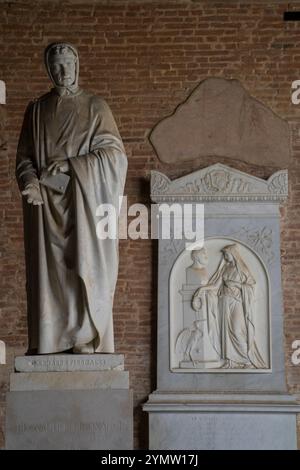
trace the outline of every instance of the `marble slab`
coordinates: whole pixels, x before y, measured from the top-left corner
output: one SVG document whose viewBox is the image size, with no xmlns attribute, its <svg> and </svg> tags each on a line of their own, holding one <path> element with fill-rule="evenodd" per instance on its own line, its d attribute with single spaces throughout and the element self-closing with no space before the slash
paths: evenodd
<svg viewBox="0 0 300 470">
<path fill-rule="evenodd" d="M 132 393 L 128 390 L 115 390 L 54 391 L 15 391 L 7 393 L 6 428 L 6 449 L 11 450 L 96 450 L 116 450 L 121 449 L 128 450 L 133 448 L 133 430 Z"/>
<path fill-rule="evenodd" d="M 181 449 L 190 450 L 297 450 L 296 429 L 296 413 L 288 413 L 264 412 L 264 408 L 248 411 L 245 407 L 245 411 L 237 412 L 233 410 L 226 412 L 220 409 L 217 413 L 207 409 L 207 412 L 197 413 L 193 412 L 165 413 L 149 413 L 149 431 L 150 440 L 148 448 L 158 450 L 177 450 Z"/>
<path fill-rule="evenodd" d="M 2 80 L 0 80 L 0 104 L 4 105 L 5 103 L 6 105 L 6 89 L 5 82 Z"/>
<path fill-rule="evenodd" d="M 50 390 L 75 390 L 98 389 L 104 389 L 108 388 L 113 389 L 129 389 L 129 371 L 108 370 L 106 371 L 92 371 L 60 372 L 40 372 L 18 373 L 11 374 L 10 379 L 10 391 Z"/>
<path fill-rule="evenodd" d="M 113 370 L 124 370 L 124 355 L 118 354 L 48 354 L 50 355 L 20 356 L 15 358 L 15 370 L 19 372 L 51 372 L 78 371 L 90 371 Z"/>
</svg>

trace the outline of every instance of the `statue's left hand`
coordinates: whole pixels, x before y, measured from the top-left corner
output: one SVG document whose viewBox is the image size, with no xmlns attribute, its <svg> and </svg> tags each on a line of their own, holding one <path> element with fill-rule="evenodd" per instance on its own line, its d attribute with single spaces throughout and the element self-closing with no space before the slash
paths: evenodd
<svg viewBox="0 0 300 470">
<path fill-rule="evenodd" d="M 58 173 L 64 173 L 70 170 L 68 169 L 70 168 L 68 160 L 59 160 L 54 162 L 49 165 L 48 170 L 52 175 L 56 175 Z"/>
</svg>

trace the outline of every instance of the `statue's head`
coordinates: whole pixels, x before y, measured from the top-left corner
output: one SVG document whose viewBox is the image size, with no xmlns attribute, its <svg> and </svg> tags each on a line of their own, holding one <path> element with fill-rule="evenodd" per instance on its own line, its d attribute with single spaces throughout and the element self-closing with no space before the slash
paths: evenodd
<svg viewBox="0 0 300 470">
<path fill-rule="evenodd" d="M 232 263 L 238 260 L 240 256 L 239 253 L 238 248 L 236 244 L 232 244 L 234 245 L 230 245 L 226 246 L 221 250 L 226 261 Z"/>
<path fill-rule="evenodd" d="M 205 266 L 208 262 L 208 257 L 207 252 L 205 248 L 201 248 L 203 249 L 197 249 L 192 251 L 191 253 L 191 257 L 193 261 L 200 264 Z"/>
<path fill-rule="evenodd" d="M 48 46 L 45 51 L 45 64 L 50 78 L 56 88 L 66 88 L 70 90 L 76 90 L 78 87 L 79 63 L 78 53 L 75 47 L 68 43 L 60 42 L 58 43 L 53 43 Z"/>
</svg>

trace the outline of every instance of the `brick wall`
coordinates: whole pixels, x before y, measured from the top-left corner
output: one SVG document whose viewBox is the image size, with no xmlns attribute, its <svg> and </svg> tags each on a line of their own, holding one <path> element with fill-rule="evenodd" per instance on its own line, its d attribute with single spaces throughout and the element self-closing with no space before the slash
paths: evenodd
<svg viewBox="0 0 300 470">
<path fill-rule="evenodd" d="M 288 205 L 282 210 L 282 248 L 285 318 L 287 376 L 290 389 L 300 397 L 300 367 L 292 366 L 290 360 L 292 340 L 300 338 L 300 108 L 290 102 L 291 82 L 300 78 L 300 23 L 283 23 L 283 10 L 290 9 L 300 10 L 300 2 L 268 1 L 157 1 L 53 1 L 21 1 L 1 2 L 0 21 L 1 40 L 0 79 L 6 80 L 7 90 L 6 120 L 0 130 L 0 204 L 1 224 L 0 253 L 1 257 L 0 298 L 0 338 L 6 341 L 8 351 L 7 366 L 0 366 L 0 448 L 3 444 L 4 402 L 14 355 L 24 353 L 27 346 L 21 201 L 14 178 L 14 163 L 17 140 L 25 107 L 28 101 L 48 90 L 49 84 L 43 65 L 43 49 L 49 42 L 62 39 L 72 42 L 79 47 L 81 67 L 81 86 L 107 98 L 114 113 L 126 146 L 129 159 L 129 169 L 126 190 L 129 204 L 136 202 L 149 203 L 149 171 L 154 168 L 166 172 L 171 178 L 217 162 L 213 157 L 175 167 L 160 165 L 147 138 L 149 131 L 159 119 L 172 112 L 177 103 L 185 98 L 201 80 L 209 76 L 240 79 L 249 92 L 291 123 L 293 160 L 290 169 L 290 196 Z M 125 353 L 135 400 L 136 446 L 145 448 L 147 444 L 147 418 L 141 411 L 141 404 L 155 387 L 156 263 L 156 243 L 149 241 L 122 241 L 120 248 L 120 271 L 115 304 L 115 322 L 117 351 Z M 230 160 L 222 162 L 260 177 L 268 177 L 275 169 L 254 166 Z"/>
</svg>

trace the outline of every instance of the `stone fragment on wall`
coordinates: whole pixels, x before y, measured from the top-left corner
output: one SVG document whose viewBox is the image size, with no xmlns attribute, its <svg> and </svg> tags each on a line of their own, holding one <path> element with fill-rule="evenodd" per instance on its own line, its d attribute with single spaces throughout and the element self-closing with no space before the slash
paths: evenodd
<svg viewBox="0 0 300 470">
<path fill-rule="evenodd" d="M 219 78 L 210 78 L 201 82 L 185 101 L 179 105 L 171 116 L 165 118 L 157 124 L 151 133 L 150 140 L 160 160 L 165 163 L 173 163 L 191 160 L 209 156 L 226 157 L 247 162 L 254 164 L 282 168 L 288 168 L 290 160 L 290 140 L 288 123 L 279 117 L 270 109 L 250 95 L 238 80 L 230 80 Z"/>
</svg>

